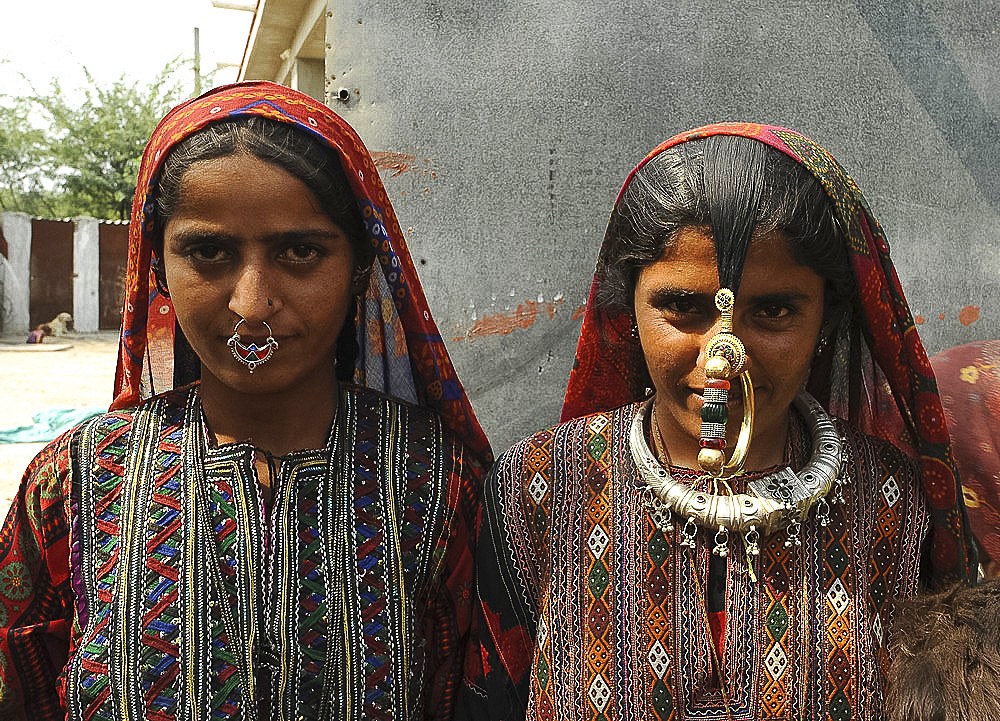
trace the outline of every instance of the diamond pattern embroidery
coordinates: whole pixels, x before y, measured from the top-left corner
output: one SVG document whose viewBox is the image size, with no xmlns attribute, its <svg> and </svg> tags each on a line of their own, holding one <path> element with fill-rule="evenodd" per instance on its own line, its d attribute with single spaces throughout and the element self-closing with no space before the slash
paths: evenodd
<svg viewBox="0 0 1000 721">
<path fill-rule="evenodd" d="M 840 579 L 838 577 L 831 586 L 827 594 L 827 598 L 838 615 L 843 614 L 849 603 L 849 597 Z"/>
<path fill-rule="evenodd" d="M 548 483 L 540 472 L 536 472 L 529 483 L 528 492 L 535 504 L 540 504 L 548 489 Z"/>
<path fill-rule="evenodd" d="M 670 657 L 659 639 L 657 640 L 650 649 L 648 655 L 649 663 L 658 679 L 663 679 L 670 665 Z"/>
<path fill-rule="evenodd" d="M 588 695 L 592 703 L 599 713 L 603 713 L 606 709 L 611 696 L 611 690 L 604 678 L 600 675 L 596 675 L 588 690 Z"/>
<path fill-rule="evenodd" d="M 900 498 L 900 490 L 898 484 L 893 476 L 889 476 L 885 481 L 882 488 L 882 492 L 889 506 L 895 506 Z"/>
<path fill-rule="evenodd" d="M 587 541 L 588 547 L 596 559 L 602 555 L 608 544 L 609 537 L 605 530 L 600 525 L 596 525 L 590 534 Z"/>
<path fill-rule="evenodd" d="M 768 672 L 772 679 L 777 680 L 782 674 L 787 666 L 788 660 L 786 655 L 780 644 L 775 644 L 765 659 L 765 665 Z"/>
<path fill-rule="evenodd" d="M 596 415 L 590 422 L 588 426 L 591 431 L 596 434 L 600 434 L 603 429 L 607 426 L 609 422 L 608 418 L 603 415 Z"/>
<path fill-rule="evenodd" d="M 874 635 L 879 644 L 881 645 L 883 641 L 883 631 L 879 613 L 874 613 L 872 627 Z"/>
</svg>

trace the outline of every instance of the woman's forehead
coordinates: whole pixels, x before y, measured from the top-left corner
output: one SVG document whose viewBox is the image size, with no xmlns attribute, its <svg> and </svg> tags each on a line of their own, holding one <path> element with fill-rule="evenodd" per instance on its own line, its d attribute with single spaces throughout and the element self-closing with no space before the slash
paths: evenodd
<svg viewBox="0 0 1000 721">
<path fill-rule="evenodd" d="M 646 267 L 640 275 L 650 279 L 656 277 L 662 283 L 675 283 L 686 288 L 710 291 L 719 287 L 716 254 L 711 229 L 703 226 L 686 226 L 678 231 L 660 259 Z M 757 290 L 797 286 L 803 283 L 822 286 L 822 281 L 812 269 L 799 263 L 794 256 L 786 236 L 780 231 L 772 231 L 754 237 L 750 244 L 742 276 L 740 295 Z"/>
</svg>

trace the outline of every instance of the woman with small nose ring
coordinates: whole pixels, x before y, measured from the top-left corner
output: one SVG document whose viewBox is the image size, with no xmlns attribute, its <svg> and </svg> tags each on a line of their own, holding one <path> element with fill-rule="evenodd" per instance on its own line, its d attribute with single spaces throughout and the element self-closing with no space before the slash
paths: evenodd
<svg viewBox="0 0 1000 721">
<path fill-rule="evenodd" d="M 451 719 L 471 619 L 472 541 L 481 479 L 491 454 L 428 310 L 403 237 L 370 155 L 355 132 L 329 108 L 298 92 L 270 83 L 244 83 L 215 89 L 172 110 L 157 127 L 143 157 L 130 227 L 130 248 L 116 395 L 111 410 L 52 442 L 30 465 L 0 535 L 0 717 L 7 719 Z"/>
</svg>

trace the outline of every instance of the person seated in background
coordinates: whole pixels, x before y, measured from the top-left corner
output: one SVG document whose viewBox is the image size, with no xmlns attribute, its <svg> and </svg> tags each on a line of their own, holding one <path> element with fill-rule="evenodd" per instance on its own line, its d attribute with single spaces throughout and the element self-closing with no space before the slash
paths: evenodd
<svg viewBox="0 0 1000 721">
<path fill-rule="evenodd" d="M 886 721 L 996 721 L 1000 716 L 1000 580 L 991 580 L 974 587 L 962 584 L 942 593 L 922 595 L 898 604 L 897 620 L 890 634 L 890 644 L 894 659 L 889 673 Z"/>
<path fill-rule="evenodd" d="M 41 344 L 46 336 L 52 335 L 51 325 L 46 324 L 42 324 L 30 332 L 26 340 L 26 344 Z"/>
</svg>

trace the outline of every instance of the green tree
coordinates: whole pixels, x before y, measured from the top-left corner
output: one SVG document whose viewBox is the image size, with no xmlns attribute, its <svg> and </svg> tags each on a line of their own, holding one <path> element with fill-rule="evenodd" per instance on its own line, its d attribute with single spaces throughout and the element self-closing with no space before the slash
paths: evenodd
<svg viewBox="0 0 1000 721">
<path fill-rule="evenodd" d="M 0 106 L 0 211 L 18 210 L 35 215 L 57 216 L 59 204 L 46 186 L 45 178 L 51 176 L 45 132 L 28 124 L 27 119 L 31 111 L 31 104 L 26 98 L 12 98 Z"/>
<path fill-rule="evenodd" d="M 53 81 L 46 92 L 33 91 L 29 96 L 6 97 L 0 117 L 0 202 L 3 210 L 15 210 L 58 217 L 88 215 L 101 219 L 127 219 L 130 212 L 139 164 L 145 144 L 159 120 L 184 95 L 177 74 L 182 64 L 176 61 L 168 66 L 149 84 L 130 81 L 124 75 L 108 85 L 99 85 L 84 67 L 86 84 L 76 96 L 66 93 L 58 81 Z M 38 127 L 28 125 L 26 118 L 41 117 Z"/>
</svg>

